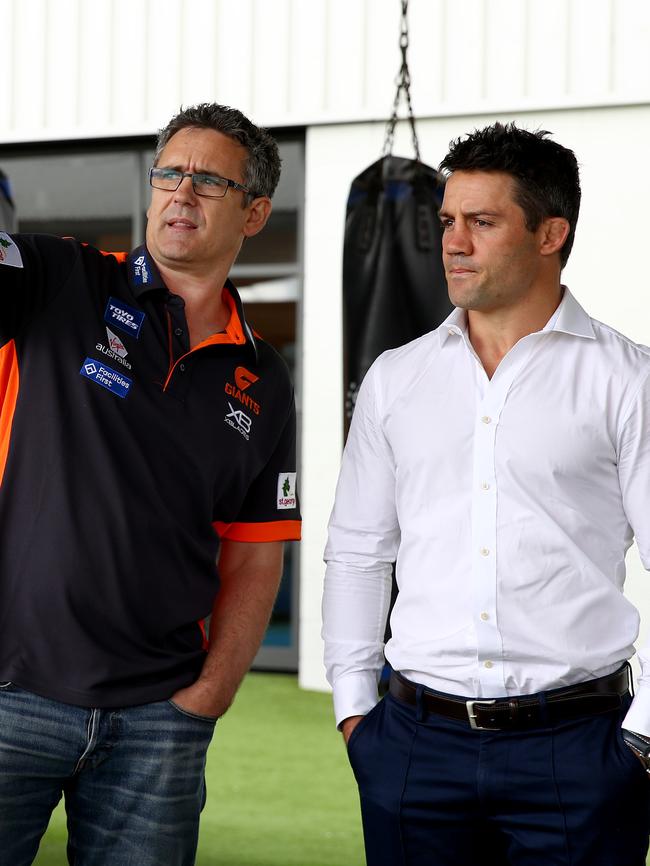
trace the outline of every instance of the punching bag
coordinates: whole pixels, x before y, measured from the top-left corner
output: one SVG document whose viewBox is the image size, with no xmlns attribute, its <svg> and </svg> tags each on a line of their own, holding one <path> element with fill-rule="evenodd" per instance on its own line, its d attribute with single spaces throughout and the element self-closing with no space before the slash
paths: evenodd
<svg viewBox="0 0 650 866">
<path fill-rule="evenodd" d="M 410 91 L 411 82 L 407 59 L 408 44 L 408 0 L 401 0 L 400 38 L 401 64 L 397 78 L 392 114 L 387 124 L 382 158 L 368 167 L 352 181 L 346 212 L 343 264 L 343 304 L 345 427 L 347 433 L 360 383 L 371 364 L 385 350 L 399 346 L 437 327 L 451 311 L 441 258 L 441 228 L 438 216 L 444 189 L 444 178 L 435 170 L 421 161 Z M 406 99 L 415 159 L 393 156 L 392 151 L 401 95 Z"/>
<path fill-rule="evenodd" d="M 353 180 L 347 204 L 343 264 L 343 286 L 346 416 L 351 417 L 357 390 L 363 377 L 374 360 L 383 351 L 403 344 L 437 327 L 451 311 L 441 258 L 441 229 L 438 212 L 442 199 L 443 181 L 436 170 L 416 159 L 409 159 L 388 154 L 372 164 Z"/>
</svg>

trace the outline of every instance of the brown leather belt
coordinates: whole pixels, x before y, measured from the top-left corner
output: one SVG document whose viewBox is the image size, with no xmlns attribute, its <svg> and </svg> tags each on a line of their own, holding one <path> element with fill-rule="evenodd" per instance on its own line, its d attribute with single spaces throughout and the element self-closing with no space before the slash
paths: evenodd
<svg viewBox="0 0 650 866">
<path fill-rule="evenodd" d="M 621 705 L 621 697 L 628 692 L 629 684 L 628 665 L 626 664 L 615 673 L 579 684 L 534 695 L 495 699 L 467 699 L 441 695 L 424 687 L 419 687 L 396 672 L 391 673 L 389 689 L 391 696 L 414 706 L 418 706 L 418 690 L 421 689 L 421 706 L 424 711 L 437 714 L 447 718 L 465 722 L 474 730 L 502 731 L 526 729 L 551 725 L 580 717 L 601 714 L 618 710 Z"/>
</svg>

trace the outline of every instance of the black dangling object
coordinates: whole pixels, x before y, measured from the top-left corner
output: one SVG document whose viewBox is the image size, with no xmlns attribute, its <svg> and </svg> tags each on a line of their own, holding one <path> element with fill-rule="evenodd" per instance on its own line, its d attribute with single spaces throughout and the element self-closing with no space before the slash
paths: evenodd
<svg viewBox="0 0 650 866">
<path fill-rule="evenodd" d="M 347 433 L 360 382 L 375 358 L 383 351 L 403 344 L 438 326 L 451 310 L 441 259 L 441 230 L 438 214 L 444 189 L 444 180 L 435 169 L 421 162 L 410 93 L 410 77 L 407 60 L 408 39 L 407 0 L 400 0 L 402 11 L 399 43 L 402 56 L 392 114 L 387 124 L 382 157 L 359 174 L 352 182 L 347 204 L 343 264 L 343 285 L 345 376 L 345 429 Z M 393 156 L 392 151 L 401 93 L 406 97 L 415 159 Z"/>
</svg>

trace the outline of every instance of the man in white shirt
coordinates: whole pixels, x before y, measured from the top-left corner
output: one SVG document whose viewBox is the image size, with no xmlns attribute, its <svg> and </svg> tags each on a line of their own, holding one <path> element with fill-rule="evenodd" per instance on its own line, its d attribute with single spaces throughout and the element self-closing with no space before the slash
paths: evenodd
<svg viewBox="0 0 650 866">
<path fill-rule="evenodd" d="M 623 594 L 625 553 L 635 536 L 644 564 L 650 569 L 650 352 L 588 316 L 559 279 L 573 242 L 580 201 L 579 172 L 574 154 L 546 136 L 497 123 L 454 142 L 440 167 L 449 174 L 442 210 L 444 264 L 454 311 L 438 329 L 377 359 L 360 390 L 343 461 L 327 544 L 323 631 L 328 677 L 333 686 L 336 721 L 342 731 L 360 790 L 367 866 L 645 866 L 650 820 L 650 784 L 645 770 L 650 749 L 650 652 L 641 653 L 643 673 L 633 702 L 628 691 L 628 663 L 639 628 L 639 614 Z M 385 656 L 393 668 L 388 695 L 378 703 L 377 684 L 384 661 L 384 636 L 394 561 L 398 589 Z"/>
</svg>

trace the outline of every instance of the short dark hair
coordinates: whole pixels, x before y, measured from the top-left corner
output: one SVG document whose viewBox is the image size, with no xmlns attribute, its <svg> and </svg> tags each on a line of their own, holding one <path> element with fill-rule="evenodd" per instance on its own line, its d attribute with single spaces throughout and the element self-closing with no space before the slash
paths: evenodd
<svg viewBox="0 0 650 866">
<path fill-rule="evenodd" d="M 550 133 L 542 129 L 532 132 L 517 127 L 515 123 L 504 124 L 498 122 L 450 142 L 450 150 L 440 164 L 440 169 L 450 173 L 458 170 L 469 171 L 499 171 L 511 175 L 515 182 L 515 200 L 524 212 L 526 229 L 535 232 L 546 217 L 564 217 L 569 223 L 570 231 L 560 253 L 561 267 L 566 264 L 573 244 L 579 211 L 581 194 L 578 164 L 574 152 L 547 138 Z"/>
<path fill-rule="evenodd" d="M 247 149 L 248 155 L 244 167 L 244 183 L 252 192 L 245 197 L 245 205 L 257 196 L 267 196 L 271 198 L 277 186 L 280 176 L 281 161 L 276 141 L 267 130 L 256 126 L 239 110 L 214 103 L 202 103 L 197 105 L 181 109 L 159 133 L 154 158 L 154 165 L 157 165 L 161 152 L 174 134 L 185 128 L 206 128 L 219 132 L 233 139 Z"/>
</svg>

